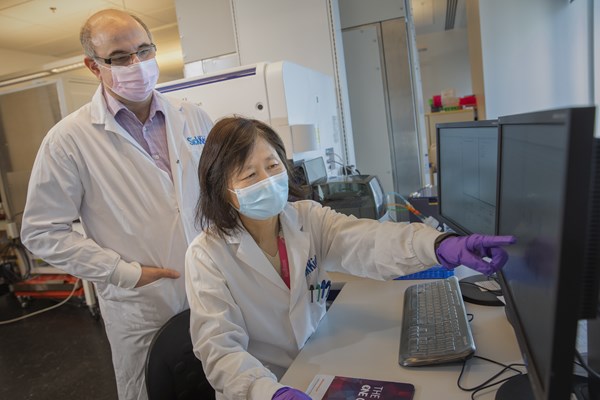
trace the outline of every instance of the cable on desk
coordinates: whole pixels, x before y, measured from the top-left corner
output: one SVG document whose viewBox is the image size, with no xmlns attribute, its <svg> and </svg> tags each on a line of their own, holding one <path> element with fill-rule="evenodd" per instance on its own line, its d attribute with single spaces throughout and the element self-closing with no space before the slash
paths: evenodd
<svg viewBox="0 0 600 400">
<path fill-rule="evenodd" d="M 461 383 L 461 379 L 464 374 L 466 365 L 468 360 L 463 361 L 460 373 L 457 380 L 457 387 L 462 390 L 467 392 L 471 392 L 471 399 L 474 400 L 476 394 L 483 390 L 500 384 L 516 376 L 524 374 L 524 372 L 514 367 L 526 367 L 525 364 L 517 363 L 505 364 L 485 357 L 474 355 L 473 358 L 477 358 L 497 365 L 503 367 L 500 371 L 482 383 L 472 388 L 463 387 Z M 509 370 L 515 372 L 515 373 L 510 376 L 497 381 L 493 381 Z M 474 318 L 474 314 L 467 314 L 471 316 L 470 323 Z"/>
<path fill-rule="evenodd" d="M 71 299 L 75 292 L 78 288 L 78 284 L 80 281 L 79 277 L 74 285 L 74 286 L 68 297 L 59 303 L 49 307 L 12 319 L 3 321 L 0 321 L 0 325 L 4 325 L 12 323 L 34 316 L 51 310 L 59 307 L 67 303 Z"/>
<path fill-rule="evenodd" d="M 514 367 L 525 367 L 525 364 L 518 363 L 504 364 L 485 357 L 475 355 L 473 358 L 477 358 L 503 367 L 500 371 L 482 383 L 472 388 L 463 387 L 461 383 L 461 379 L 464 373 L 467 362 L 467 360 L 463 361 L 460 374 L 457 380 L 457 385 L 462 391 L 471 392 L 471 399 L 475 400 L 475 395 L 482 390 L 495 386 L 508 380 L 515 376 L 522 375 L 524 372 Z M 497 381 L 493 381 L 509 370 L 515 372 L 515 373 L 510 376 Z"/>
</svg>

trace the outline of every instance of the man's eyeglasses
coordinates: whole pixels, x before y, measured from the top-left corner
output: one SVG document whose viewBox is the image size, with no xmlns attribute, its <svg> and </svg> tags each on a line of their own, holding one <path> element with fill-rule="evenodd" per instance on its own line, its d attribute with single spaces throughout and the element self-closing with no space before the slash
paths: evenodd
<svg viewBox="0 0 600 400">
<path fill-rule="evenodd" d="M 156 47 L 154 43 L 149 45 L 140 47 L 136 52 L 128 53 L 121 53 L 115 54 L 109 58 L 95 57 L 95 59 L 100 60 L 104 63 L 108 65 L 121 66 L 126 66 L 130 64 L 132 56 L 136 56 L 140 61 L 144 61 L 153 58 L 156 54 Z"/>
</svg>

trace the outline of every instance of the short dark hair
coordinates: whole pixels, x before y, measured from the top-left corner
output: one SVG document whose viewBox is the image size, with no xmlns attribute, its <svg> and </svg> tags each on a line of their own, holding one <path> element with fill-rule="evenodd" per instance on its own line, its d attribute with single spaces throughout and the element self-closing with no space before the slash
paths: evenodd
<svg viewBox="0 0 600 400">
<path fill-rule="evenodd" d="M 294 172 L 287 161 L 284 145 L 280 137 L 269 125 L 257 120 L 235 116 L 221 119 L 216 123 L 209 133 L 203 149 L 198 168 L 198 176 L 200 188 L 200 197 L 197 204 L 195 221 L 205 232 L 210 227 L 218 236 L 223 237 L 230 235 L 242 227 L 236 210 L 228 201 L 229 192 L 228 184 L 233 176 L 242 169 L 258 138 L 262 138 L 274 148 L 278 156 L 287 169 L 289 185 L 289 193 L 291 197 L 301 198 L 306 195 L 295 182 Z"/>
</svg>

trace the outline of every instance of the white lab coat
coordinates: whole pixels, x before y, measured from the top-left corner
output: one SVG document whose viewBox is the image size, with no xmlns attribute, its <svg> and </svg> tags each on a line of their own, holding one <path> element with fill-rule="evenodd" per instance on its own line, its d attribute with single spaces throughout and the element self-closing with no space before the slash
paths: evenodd
<svg viewBox="0 0 600 400">
<path fill-rule="evenodd" d="M 291 289 L 288 288 L 247 231 L 223 239 L 203 232 L 191 244 L 186 254 L 186 288 L 191 311 L 191 332 L 195 354 L 201 359 L 208 379 L 217 391 L 217 399 L 239 400 L 244 399 L 270 399 L 275 391 L 282 386 L 278 381 L 313 332 L 326 311 L 324 300 L 311 302 L 309 287 L 327 279 L 326 269 L 379 279 L 388 279 L 425 269 L 437 263 L 433 242 L 440 233 L 422 224 L 396 223 L 354 218 L 336 212 L 313 201 L 300 201 L 287 204 L 280 217 L 290 265 Z"/>
<path fill-rule="evenodd" d="M 143 373 L 147 349 L 154 333 L 171 317 L 187 308 L 183 274 L 186 247 L 198 233 L 194 226 L 195 207 L 198 197 L 197 167 L 205 139 L 212 125 L 210 118 L 202 110 L 190 103 L 175 102 L 156 92 L 156 98 L 164 106 L 169 156 L 173 181 L 115 120 L 108 110 L 100 87 L 91 102 L 65 118 L 49 131 L 40 148 L 32 170 L 22 228 L 22 241 L 32 253 L 70 274 L 95 283 L 99 297 L 99 303 L 111 347 L 120 399 L 146 398 Z M 140 288 L 123 288 L 109 282 L 116 270 L 133 271 L 132 262 L 178 270 L 183 276 L 179 280 L 162 279 Z M 72 222 L 80 217 L 87 238 L 72 230 Z"/>
</svg>

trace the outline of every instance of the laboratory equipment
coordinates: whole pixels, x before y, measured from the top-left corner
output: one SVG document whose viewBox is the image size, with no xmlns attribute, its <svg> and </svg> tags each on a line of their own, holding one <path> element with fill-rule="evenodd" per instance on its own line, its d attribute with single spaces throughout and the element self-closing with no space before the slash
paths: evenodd
<svg viewBox="0 0 600 400">
<path fill-rule="evenodd" d="M 313 190 L 312 194 L 314 200 L 339 212 L 349 215 L 353 215 L 359 218 L 379 219 L 385 214 L 385 207 L 383 193 L 380 183 L 376 176 L 370 175 L 349 175 L 351 176 L 331 177 L 325 182 L 313 184 Z"/>
<path fill-rule="evenodd" d="M 336 153 L 342 154 L 342 147 L 340 135 L 341 128 L 337 112 L 336 94 L 333 79 L 329 76 L 314 70 L 286 61 L 269 63 L 264 62 L 220 71 L 210 74 L 182 79 L 158 85 L 157 90 L 166 95 L 190 101 L 197 104 L 204 109 L 213 120 L 235 114 L 265 122 L 271 126 L 281 137 L 285 147 L 287 158 L 296 161 L 325 155 L 325 149 L 333 147 Z M 330 175 L 335 175 L 335 170 L 330 170 Z"/>
<path fill-rule="evenodd" d="M 431 217 L 439 222 L 438 207 L 439 205 L 437 193 L 437 186 L 429 186 L 422 188 L 408 196 L 408 200 L 413 207 L 422 215 Z M 414 213 L 410 211 L 409 216 L 409 222 L 424 222 Z"/>
</svg>

